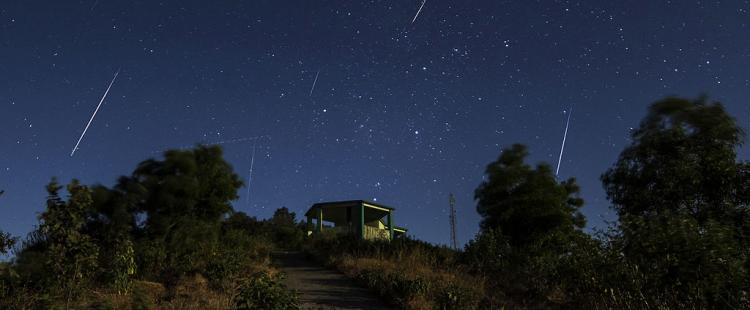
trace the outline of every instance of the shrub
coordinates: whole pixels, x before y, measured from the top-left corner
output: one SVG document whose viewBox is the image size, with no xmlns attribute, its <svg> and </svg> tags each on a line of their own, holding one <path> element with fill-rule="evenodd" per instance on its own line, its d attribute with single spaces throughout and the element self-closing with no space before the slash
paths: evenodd
<svg viewBox="0 0 750 310">
<path fill-rule="evenodd" d="M 148 280 L 155 280 L 159 279 L 166 268 L 167 268 L 166 263 L 167 254 L 163 242 L 156 240 L 141 240 L 136 243 L 136 263 L 138 267 L 138 272 L 141 278 Z"/>
<path fill-rule="evenodd" d="M 440 309 L 472 309 L 476 308 L 483 295 L 481 291 L 464 287 L 452 283 L 442 289 L 437 291 L 435 298 L 435 308 Z"/>
<path fill-rule="evenodd" d="M 258 266 L 266 265 L 273 245 L 268 240 L 249 235 L 244 231 L 233 229 L 223 233 L 219 247 L 212 255 L 204 272 L 213 286 L 220 286 L 226 290 L 238 277 L 247 276 L 246 272 L 254 270 Z"/>
<path fill-rule="evenodd" d="M 99 248 L 93 238 L 84 232 L 86 216 L 92 201 L 90 192 L 88 188 L 79 184 L 77 180 L 73 180 L 66 188 L 70 196 L 67 202 L 62 200 L 58 194 L 60 187 L 54 178 L 47 187 L 49 195 L 47 201 L 47 210 L 39 217 L 42 221 L 39 229 L 49 243 L 45 253 L 46 263 L 51 273 L 52 283 L 51 289 L 66 299 L 66 306 L 75 297 L 80 294 L 82 289 L 92 281 L 96 273 Z"/>
<path fill-rule="evenodd" d="M 115 255 L 113 256 L 112 268 L 109 272 L 111 275 L 111 283 L 114 289 L 119 293 L 128 293 L 131 285 L 131 277 L 135 274 L 136 270 L 135 255 L 132 242 L 128 239 L 121 240 L 117 243 Z"/>
<path fill-rule="evenodd" d="M 268 273 L 260 272 L 249 278 L 242 280 L 237 292 L 232 302 L 235 309 L 265 309 L 270 310 L 295 309 L 299 308 L 299 305 L 296 293 L 289 291 L 281 282 L 281 276 L 271 277 Z"/>
</svg>

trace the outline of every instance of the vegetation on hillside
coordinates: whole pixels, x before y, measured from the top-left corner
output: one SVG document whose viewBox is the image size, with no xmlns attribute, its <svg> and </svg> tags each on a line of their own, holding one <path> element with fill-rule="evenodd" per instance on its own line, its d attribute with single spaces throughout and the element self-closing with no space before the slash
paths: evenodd
<svg viewBox="0 0 750 310">
<path fill-rule="evenodd" d="M 625 149 L 614 166 L 601 176 L 605 189 L 620 220 L 607 229 L 591 235 L 583 232 L 585 218 L 579 211 L 583 204 L 575 179 L 558 180 L 547 163 L 532 167 L 524 162 L 528 152 L 525 146 L 517 144 L 503 150 L 498 159 L 487 166 L 485 181 L 476 189 L 477 211 L 482 217 L 479 234 L 458 252 L 409 240 L 399 240 L 389 245 L 324 235 L 314 241 L 308 252 L 348 274 L 392 300 L 399 307 L 417 309 L 430 308 L 443 309 L 556 308 L 589 309 L 708 308 L 733 309 L 749 307 L 750 227 L 750 163 L 737 161 L 736 150 L 743 140 L 743 131 L 719 103 L 708 103 L 703 97 L 696 100 L 667 98 L 653 104 L 639 128 L 632 133 L 632 144 Z"/>
<path fill-rule="evenodd" d="M 140 163 L 130 176 L 121 177 L 114 187 L 86 186 L 75 180 L 65 186 L 67 198 L 61 196 L 62 186 L 54 178 L 47 187 L 47 208 L 40 216 L 40 225 L 15 249 L 15 258 L 0 270 L 0 308 L 18 309 L 35 308 L 93 308 L 142 309 L 157 308 L 176 309 L 195 308 L 230 309 L 265 309 L 268 302 L 279 302 L 284 308 L 296 306 L 296 297 L 279 283 L 279 275 L 269 264 L 274 241 L 301 240 L 301 232 L 295 235 L 287 231 L 295 229 L 294 214 L 283 208 L 270 221 L 260 221 L 241 212 L 234 212 L 230 204 L 242 183 L 229 164 L 224 161 L 220 147 L 199 146 L 191 150 L 166 152 L 163 160 L 150 159 Z M 2 253 L 12 245 L 13 240 L 2 234 Z"/>
<path fill-rule="evenodd" d="M 468 275 L 466 267 L 459 263 L 459 253 L 450 249 L 407 238 L 398 238 L 391 242 L 383 240 L 375 241 L 365 241 L 353 236 L 339 236 L 326 232 L 316 236 L 305 245 L 304 251 L 313 258 L 339 270 L 348 276 L 355 279 L 361 284 L 372 289 L 396 306 L 409 309 L 467 309 L 474 308 L 484 295 L 481 277 Z"/>
<path fill-rule="evenodd" d="M 582 231 L 586 221 L 580 210 L 584 203 L 575 179 L 559 180 L 548 164 L 528 165 L 528 149 L 519 143 L 503 150 L 498 159 L 487 166 L 485 178 L 475 192 L 477 211 L 482 218 L 477 235 L 460 252 L 408 238 L 391 241 L 364 241 L 352 236 L 336 235 L 326 232 L 306 238 L 305 228 L 286 207 L 278 209 L 270 220 L 259 220 L 230 208 L 242 183 L 222 157 L 220 147 L 199 147 L 186 151 L 167 151 L 164 160 L 144 160 L 130 176 L 121 177 L 114 187 L 86 186 L 75 180 L 64 186 L 53 179 L 47 187 L 47 208 L 40 216 L 39 228 L 15 246 L 13 262 L 0 264 L 0 308 L 156 308 L 175 309 L 194 308 L 285 309 L 297 307 L 296 296 L 279 283 L 280 276 L 269 264 L 269 252 L 274 248 L 299 249 L 353 278 L 403 309 L 491 309 L 516 308 L 625 309 L 715 308 L 720 309 L 750 308 L 750 163 L 737 161 L 736 150 L 744 140 L 744 132 L 720 104 L 698 99 L 667 98 L 653 104 L 638 129 L 632 132 L 632 142 L 601 178 L 608 197 L 620 219 L 609 228 L 591 235 Z M 0 254 L 6 254 L 17 239 L 0 232 Z"/>
</svg>

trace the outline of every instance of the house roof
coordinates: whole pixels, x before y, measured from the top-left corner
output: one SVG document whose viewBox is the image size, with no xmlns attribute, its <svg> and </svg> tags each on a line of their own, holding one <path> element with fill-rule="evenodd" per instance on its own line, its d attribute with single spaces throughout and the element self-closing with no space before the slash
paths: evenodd
<svg viewBox="0 0 750 310">
<path fill-rule="evenodd" d="M 321 208 L 331 207 L 348 206 L 358 206 L 363 204 L 370 205 L 381 208 L 389 210 L 395 210 L 395 208 L 391 207 L 385 205 L 364 200 L 349 200 L 345 201 L 323 202 L 314 204 L 306 211 L 305 216 L 311 216 L 314 209 Z"/>
</svg>

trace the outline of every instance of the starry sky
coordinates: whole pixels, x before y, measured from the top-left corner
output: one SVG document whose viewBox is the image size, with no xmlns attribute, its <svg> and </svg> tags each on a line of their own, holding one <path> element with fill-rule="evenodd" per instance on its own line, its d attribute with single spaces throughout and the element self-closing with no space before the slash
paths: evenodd
<svg viewBox="0 0 750 310">
<path fill-rule="evenodd" d="M 264 219 L 284 205 L 301 215 L 314 202 L 363 198 L 396 207 L 396 224 L 408 227 L 411 235 L 435 243 L 448 244 L 448 194 L 456 194 L 459 244 L 471 239 L 479 228 L 472 192 L 482 182 L 485 165 L 497 158 L 501 149 L 519 141 L 530 146 L 530 163 L 545 161 L 556 166 L 568 112 L 572 115 L 559 177 L 576 177 L 581 184 L 589 230 L 614 219 L 598 177 L 613 164 L 651 102 L 668 95 L 696 97 L 702 93 L 722 102 L 744 128 L 750 128 L 750 107 L 745 100 L 750 91 L 750 1 L 713 1 L 499 1 L 376 0 L 368 1 L 289 0 L 213 1 L 3 0 L 0 4 L 0 185 L 0 229 L 21 237 L 34 228 L 45 201 L 44 186 L 53 175 L 66 182 L 75 177 L 88 184 L 112 185 L 119 175 L 131 174 L 137 163 L 170 148 L 221 142 L 227 159 L 246 182 L 253 161 L 253 173 L 249 188 L 243 188 L 233 208 Z M 74 156 L 69 154 L 117 70 L 118 76 Z M 742 148 L 738 158 L 750 160 L 750 150 Z"/>
</svg>

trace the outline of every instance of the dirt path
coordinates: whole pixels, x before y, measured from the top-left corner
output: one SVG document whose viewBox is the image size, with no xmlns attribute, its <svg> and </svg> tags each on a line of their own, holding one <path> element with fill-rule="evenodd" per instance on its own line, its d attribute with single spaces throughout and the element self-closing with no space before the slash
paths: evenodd
<svg viewBox="0 0 750 310">
<path fill-rule="evenodd" d="M 297 252 L 278 252 L 273 255 L 274 261 L 286 275 L 285 283 L 289 288 L 297 291 L 303 309 L 393 309 L 368 290 L 359 285 L 339 272 L 328 269 L 305 258 L 304 254 Z"/>
</svg>

